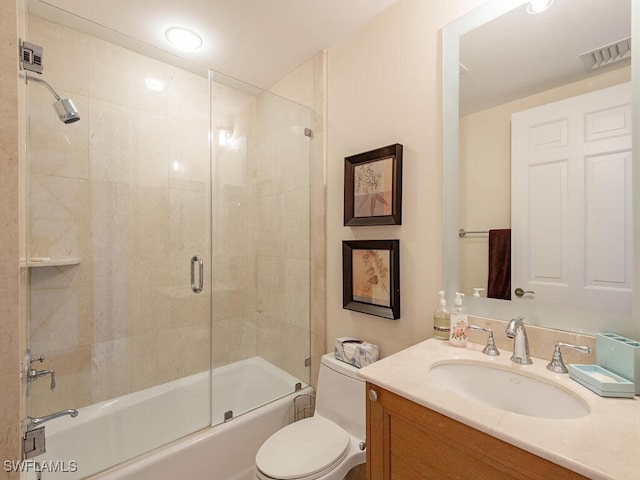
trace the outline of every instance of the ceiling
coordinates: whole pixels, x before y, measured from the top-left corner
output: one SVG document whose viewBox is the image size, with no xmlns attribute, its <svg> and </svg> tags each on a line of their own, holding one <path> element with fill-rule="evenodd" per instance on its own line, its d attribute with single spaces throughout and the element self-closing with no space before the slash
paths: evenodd
<svg viewBox="0 0 640 480">
<path fill-rule="evenodd" d="M 522 6 L 464 35 L 460 41 L 460 62 L 469 70 L 460 76 L 460 115 L 468 114 L 568 83 L 584 79 L 608 69 L 629 65 L 627 60 L 593 71 L 587 71 L 578 55 L 631 36 L 631 0 L 555 0 L 550 9 L 537 15 L 526 14 L 526 6 Z"/>
<path fill-rule="evenodd" d="M 261 88 L 267 88 L 310 58 L 320 50 L 331 46 L 370 20 L 397 0 L 166 0 L 161 2 L 154 0 L 28 0 L 30 13 L 45 17 L 120 44 L 141 41 L 128 47 L 155 57 L 163 56 L 149 47 L 154 47 L 177 54 L 195 64 L 211 68 L 223 74 Z M 164 32 L 170 26 L 183 26 L 195 31 L 203 37 L 203 47 L 190 54 L 180 53 L 165 41 Z"/>
</svg>

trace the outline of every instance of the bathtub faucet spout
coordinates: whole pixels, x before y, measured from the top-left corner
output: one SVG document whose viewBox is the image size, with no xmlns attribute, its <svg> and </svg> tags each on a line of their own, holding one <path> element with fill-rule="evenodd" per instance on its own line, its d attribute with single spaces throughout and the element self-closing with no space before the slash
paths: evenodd
<svg viewBox="0 0 640 480">
<path fill-rule="evenodd" d="M 68 409 L 41 417 L 32 417 L 28 416 L 26 419 L 26 429 L 27 431 L 31 430 L 48 421 L 64 416 L 68 415 L 74 418 L 78 416 L 78 411 L 75 409 Z"/>
</svg>

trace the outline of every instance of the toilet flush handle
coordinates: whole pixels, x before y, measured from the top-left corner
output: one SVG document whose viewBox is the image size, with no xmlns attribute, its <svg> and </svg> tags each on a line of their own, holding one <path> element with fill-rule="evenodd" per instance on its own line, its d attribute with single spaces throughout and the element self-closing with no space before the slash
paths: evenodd
<svg viewBox="0 0 640 480">
<path fill-rule="evenodd" d="M 378 395 L 376 391 L 372 389 L 370 389 L 369 392 L 369 399 L 374 402 L 377 401 L 378 397 Z"/>
</svg>

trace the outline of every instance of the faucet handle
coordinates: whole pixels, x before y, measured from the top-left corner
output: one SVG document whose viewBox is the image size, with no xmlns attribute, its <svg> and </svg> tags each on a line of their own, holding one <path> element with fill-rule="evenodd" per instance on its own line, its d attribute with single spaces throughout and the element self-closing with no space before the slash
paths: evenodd
<svg viewBox="0 0 640 480">
<path fill-rule="evenodd" d="M 562 347 L 569 348 L 573 349 L 586 354 L 590 354 L 592 350 L 589 346 L 582 346 L 570 344 L 562 342 L 556 342 L 555 344 L 553 356 L 546 368 L 551 371 L 558 373 L 568 373 L 568 369 L 564 363 L 561 350 Z"/>
<path fill-rule="evenodd" d="M 30 369 L 28 372 L 28 382 L 32 382 L 36 379 L 42 376 L 51 375 L 50 390 L 55 390 L 56 386 L 55 375 L 55 371 L 51 369 L 52 370 L 40 370 Z"/>
<path fill-rule="evenodd" d="M 496 347 L 492 330 L 488 328 L 485 328 L 474 325 L 469 325 L 468 329 L 472 330 L 483 331 L 488 333 L 487 342 L 486 346 L 482 351 L 483 354 L 491 356 L 498 356 L 501 354 Z"/>
</svg>

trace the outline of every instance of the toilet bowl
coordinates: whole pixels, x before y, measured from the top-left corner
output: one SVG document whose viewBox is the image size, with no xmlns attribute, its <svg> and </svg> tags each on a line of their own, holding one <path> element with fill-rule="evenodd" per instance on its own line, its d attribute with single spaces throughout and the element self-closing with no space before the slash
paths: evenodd
<svg viewBox="0 0 640 480">
<path fill-rule="evenodd" d="M 365 432 L 365 382 L 358 377 L 357 368 L 335 359 L 331 352 L 322 357 L 316 397 L 316 409 L 313 416 L 291 424 L 274 433 L 260 448 L 256 456 L 256 478 L 262 480 L 342 480 L 351 468 L 366 461 L 366 454 L 364 446 Z"/>
</svg>

